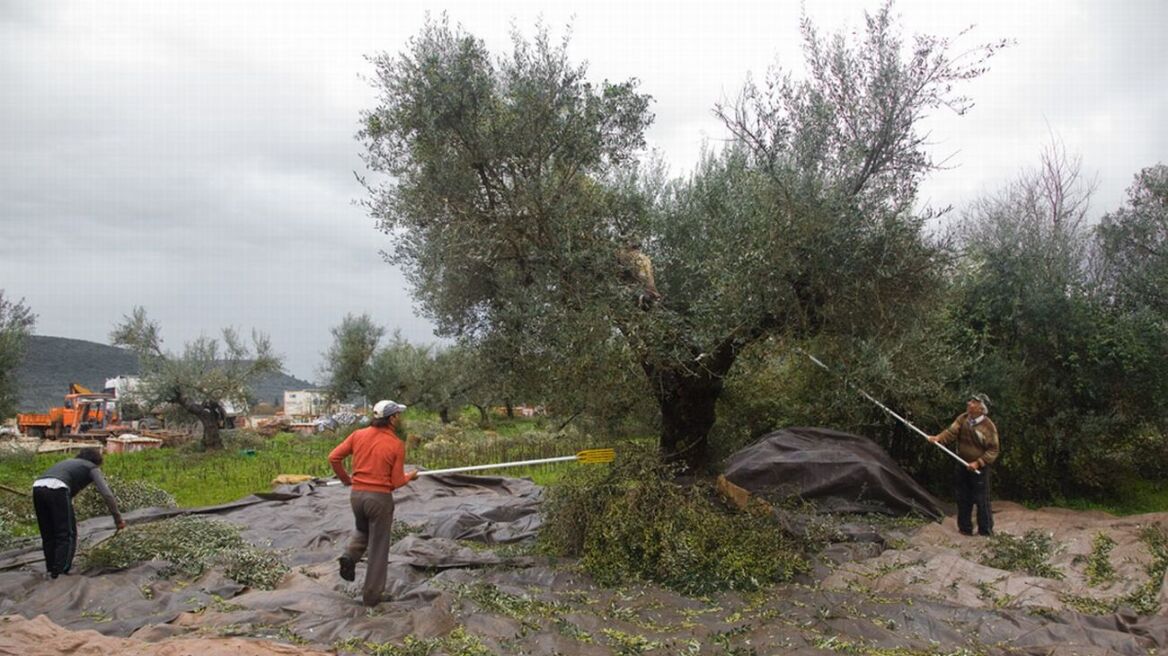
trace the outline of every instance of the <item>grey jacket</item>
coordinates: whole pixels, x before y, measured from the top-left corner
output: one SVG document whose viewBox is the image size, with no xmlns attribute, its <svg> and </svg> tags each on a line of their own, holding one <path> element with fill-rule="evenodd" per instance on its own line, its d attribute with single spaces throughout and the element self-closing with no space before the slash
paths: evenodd
<svg viewBox="0 0 1168 656">
<path fill-rule="evenodd" d="M 58 462 L 45 471 L 41 478 L 54 478 L 63 482 L 68 486 L 71 499 L 91 483 L 104 499 L 115 522 L 120 523 L 122 519 L 115 498 L 98 466 L 90 461 L 79 458 L 72 458 Z"/>
</svg>

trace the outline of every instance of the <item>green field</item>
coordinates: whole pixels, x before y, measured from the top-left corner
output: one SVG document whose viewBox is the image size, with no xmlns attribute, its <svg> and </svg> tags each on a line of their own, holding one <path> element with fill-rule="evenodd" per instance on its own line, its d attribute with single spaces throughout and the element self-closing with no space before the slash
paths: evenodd
<svg viewBox="0 0 1168 656">
<path fill-rule="evenodd" d="M 170 493 L 181 507 L 194 507 L 228 502 L 258 491 L 270 491 L 272 479 L 281 474 L 304 474 L 328 478 L 333 475 L 326 456 L 350 430 L 304 437 L 283 432 L 269 439 L 246 433 L 226 433 L 224 449 L 204 452 L 194 444 L 122 454 L 108 454 L 102 468 L 107 476 L 150 483 Z M 545 458 L 570 454 L 595 445 L 591 439 L 578 435 L 554 436 L 543 430 L 537 420 L 501 420 L 489 431 L 461 421 L 446 426 L 424 415 L 410 418 L 407 431 L 412 443 L 407 452 L 407 470 L 416 465 L 432 469 Z M 33 480 L 65 455 L 60 453 L 6 455 L 0 458 L 0 484 L 19 490 L 28 490 Z M 482 473 L 531 478 L 542 485 L 556 481 L 568 467 L 579 466 L 569 462 L 494 470 Z"/>
<path fill-rule="evenodd" d="M 141 481 L 157 487 L 172 495 L 180 507 L 195 507 L 225 503 L 272 488 L 272 479 L 281 474 L 303 474 L 322 477 L 333 476 L 326 457 L 351 429 L 305 437 L 284 432 L 268 439 L 245 432 L 225 432 L 225 449 L 202 452 L 195 443 L 179 447 L 107 455 L 103 470 L 107 476 L 124 481 Z M 573 431 L 553 435 L 539 419 L 496 419 L 489 429 L 479 428 L 470 413 L 451 424 L 441 424 L 434 416 L 408 412 L 406 433 L 410 436 L 406 468 L 417 466 L 434 469 L 570 455 L 584 449 L 613 445 Z M 0 511 L 10 511 L 8 531 L 20 535 L 36 531 L 27 495 L 33 480 L 65 455 L 60 453 L 33 454 L 22 453 L 0 456 L 0 484 L 15 491 L 0 491 Z M 1077 509 L 1102 510 L 1122 515 L 1154 511 L 1164 508 L 1168 500 L 1168 487 L 1144 483 L 1123 486 L 1109 503 L 1067 499 L 1056 505 Z M 571 468 L 589 466 L 569 462 L 491 470 L 476 473 L 530 478 L 540 485 L 554 484 Z M 618 457 L 623 447 L 616 445 Z"/>
<path fill-rule="evenodd" d="M 203 452 L 188 448 L 170 449 L 154 449 L 122 454 L 107 454 L 102 470 L 108 476 L 152 483 L 172 494 L 181 506 L 198 506 L 215 504 L 233 500 L 257 491 L 270 489 L 272 478 L 281 473 L 299 473 L 323 476 L 332 474 L 326 456 L 340 439 L 304 438 L 282 433 L 260 445 Z M 65 456 L 60 453 L 47 453 L 29 457 L 8 457 L 0 460 L 0 482 L 21 489 L 28 489 L 34 479 L 47 468 Z"/>
</svg>

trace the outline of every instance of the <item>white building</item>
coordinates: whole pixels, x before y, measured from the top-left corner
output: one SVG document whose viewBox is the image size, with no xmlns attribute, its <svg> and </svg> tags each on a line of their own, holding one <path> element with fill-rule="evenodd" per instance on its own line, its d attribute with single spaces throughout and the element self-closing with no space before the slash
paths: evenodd
<svg viewBox="0 0 1168 656">
<path fill-rule="evenodd" d="M 326 413 L 328 409 L 325 390 L 311 389 L 306 390 L 290 391 L 284 391 L 284 415 L 293 418 L 312 418 Z"/>
</svg>

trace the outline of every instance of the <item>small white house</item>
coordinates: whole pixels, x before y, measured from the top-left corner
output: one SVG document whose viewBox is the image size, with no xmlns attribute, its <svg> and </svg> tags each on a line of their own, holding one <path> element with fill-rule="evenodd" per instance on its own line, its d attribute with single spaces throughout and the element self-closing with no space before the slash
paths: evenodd
<svg viewBox="0 0 1168 656">
<path fill-rule="evenodd" d="M 325 390 L 313 389 L 284 391 L 284 415 L 293 418 L 312 418 L 326 413 L 328 409 Z"/>
</svg>

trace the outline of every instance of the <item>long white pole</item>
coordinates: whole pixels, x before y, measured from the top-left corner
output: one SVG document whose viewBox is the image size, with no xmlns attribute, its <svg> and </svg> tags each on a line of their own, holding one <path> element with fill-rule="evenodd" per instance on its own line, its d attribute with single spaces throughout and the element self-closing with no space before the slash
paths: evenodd
<svg viewBox="0 0 1168 656">
<path fill-rule="evenodd" d="M 418 477 L 423 476 L 481 470 L 487 469 L 560 462 L 573 461 L 580 459 L 578 455 L 556 457 L 480 465 L 469 466 L 432 470 L 423 470 L 418 472 Z M 341 481 L 335 480 L 330 480 L 324 485 L 339 485 Z"/>
<path fill-rule="evenodd" d="M 849 382 L 845 381 L 846 384 L 854 389 L 867 399 L 898 420 L 906 426 L 927 439 L 931 436 L 929 435 L 895 412 L 890 409 L 867 393 L 867 392 Z M 962 464 L 968 466 L 968 463 L 958 455 L 943 445 L 938 442 L 933 442 L 933 444 Z M 812 361 L 820 367 L 832 374 L 831 369 L 818 359 L 809 353 L 804 352 Z M 980 470 L 974 470 L 976 473 L 981 474 Z"/>
<path fill-rule="evenodd" d="M 496 468 L 500 468 L 549 463 L 571 461 L 579 459 L 577 455 L 566 456 L 499 463 L 459 467 L 434 470 L 423 470 L 418 472 L 418 476 L 422 476 L 472 471 Z"/>
</svg>

